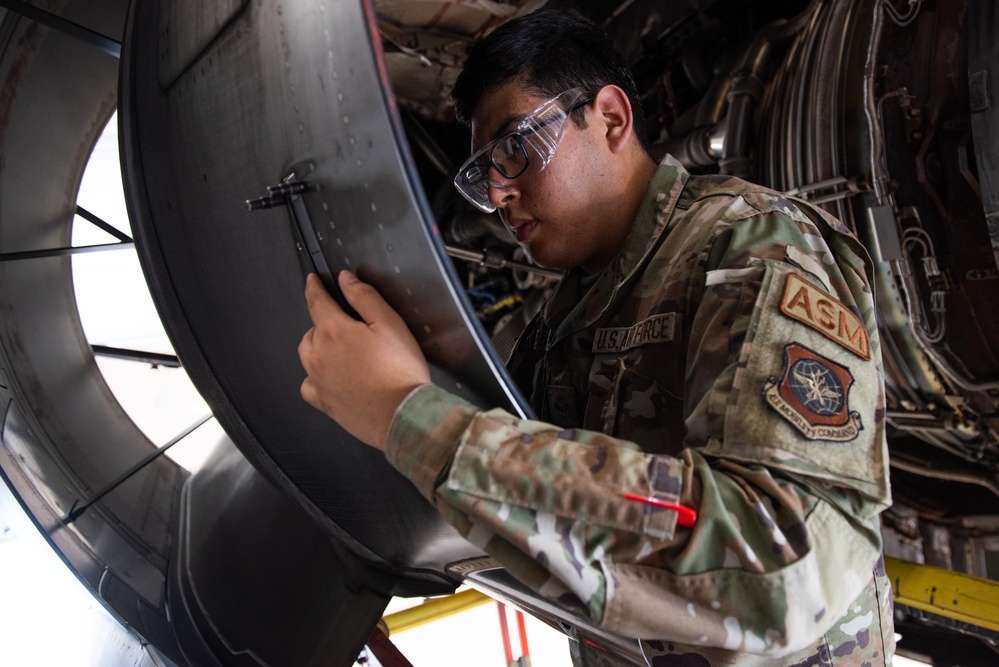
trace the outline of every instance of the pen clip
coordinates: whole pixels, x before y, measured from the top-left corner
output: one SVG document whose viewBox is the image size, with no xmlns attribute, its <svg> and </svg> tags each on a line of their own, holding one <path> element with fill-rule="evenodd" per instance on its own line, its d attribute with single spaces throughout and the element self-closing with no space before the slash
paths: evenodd
<svg viewBox="0 0 999 667">
<path fill-rule="evenodd" d="M 671 510 L 677 512 L 677 525 L 687 527 L 693 527 L 697 519 L 697 512 L 692 508 L 663 500 L 653 497 L 629 493 L 624 493 L 623 496 L 626 500 L 642 503 L 654 507 Z"/>
</svg>

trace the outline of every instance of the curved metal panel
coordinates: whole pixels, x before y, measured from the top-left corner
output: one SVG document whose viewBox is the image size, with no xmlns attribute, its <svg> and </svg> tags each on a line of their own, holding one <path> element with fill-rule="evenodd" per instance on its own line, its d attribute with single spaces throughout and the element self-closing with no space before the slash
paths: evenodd
<svg viewBox="0 0 999 667">
<path fill-rule="evenodd" d="M 42 530 L 80 577 L 138 631 L 152 635 L 152 626 L 164 623 L 163 586 L 176 501 L 186 473 L 169 459 L 160 458 L 119 486 L 69 525 L 62 521 L 74 503 L 86 501 L 155 448 L 118 405 L 99 371 L 79 322 L 69 257 L 49 257 L 0 261 L 0 410 L 2 414 L 0 460 L 3 476 Z M 79 181 L 93 146 L 115 106 L 118 60 L 92 46 L 7 10 L 0 31 L 0 254 L 68 247 Z M 127 3 L 123 0 L 59 3 L 61 18 L 108 35 L 120 36 Z"/>
<path fill-rule="evenodd" d="M 503 405 L 522 413 L 518 396 L 461 293 L 413 167 L 388 84 L 371 8 L 354 0 L 328 0 L 316 3 L 253 2 L 209 40 L 210 44 L 169 86 L 160 87 L 163 40 L 185 32 L 195 12 L 161 10 L 157 2 L 137 2 L 124 49 L 121 112 L 127 195 L 141 259 L 169 334 L 190 375 L 242 451 L 354 551 L 370 561 L 411 576 L 441 579 L 445 563 L 477 555 L 377 452 L 357 442 L 300 399 L 299 386 L 304 376 L 296 356 L 298 342 L 310 325 L 302 293 L 307 254 L 300 249 L 285 206 L 248 213 L 244 201 L 269 194 L 267 189 L 290 176 L 309 185 L 297 203 L 333 272 L 348 267 L 376 286 L 401 313 L 427 353 L 439 383 L 482 404 Z"/>
<path fill-rule="evenodd" d="M 359 579 L 356 563 L 341 563 L 328 536 L 247 462 L 231 443 L 222 442 L 207 465 L 189 479 L 184 488 L 170 576 L 171 620 L 186 660 L 192 665 L 269 666 L 352 665 L 390 599 L 354 584 Z"/>
</svg>

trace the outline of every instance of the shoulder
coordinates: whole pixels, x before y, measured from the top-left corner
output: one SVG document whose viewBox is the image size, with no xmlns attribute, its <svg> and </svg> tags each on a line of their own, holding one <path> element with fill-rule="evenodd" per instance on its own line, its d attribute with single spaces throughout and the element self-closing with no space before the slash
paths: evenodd
<svg viewBox="0 0 999 667">
<path fill-rule="evenodd" d="M 797 246 L 803 253 L 816 256 L 820 261 L 831 262 L 834 255 L 858 266 L 869 263 L 866 251 L 847 226 L 830 214 L 811 203 L 734 177 L 715 175 L 691 177 L 678 204 L 678 229 L 682 227 L 698 239 L 706 246 L 713 246 L 715 255 L 722 251 L 730 258 L 742 254 L 750 256 L 760 253 L 768 257 L 788 246 Z M 693 230 L 710 230 L 706 235 Z"/>
<path fill-rule="evenodd" d="M 733 176 L 717 175 L 699 175 L 690 177 L 678 202 L 678 208 L 685 210 L 692 217 L 709 216 L 713 219 L 732 223 L 764 215 L 780 216 L 808 224 L 820 224 L 838 232 L 848 232 L 847 228 L 837 219 L 806 201 L 792 197 L 764 186 L 749 182 Z"/>
</svg>

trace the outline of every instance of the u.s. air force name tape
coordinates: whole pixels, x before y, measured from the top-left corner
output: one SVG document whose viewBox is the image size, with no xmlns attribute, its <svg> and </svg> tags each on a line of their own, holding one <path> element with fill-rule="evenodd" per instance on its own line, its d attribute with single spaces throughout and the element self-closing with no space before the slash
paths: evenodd
<svg viewBox="0 0 999 667">
<path fill-rule="evenodd" d="M 679 334 L 678 322 L 679 318 L 679 313 L 671 312 L 652 316 L 630 327 L 604 328 L 596 329 L 591 351 L 595 353 L 620 352 L 649 343 L 658 342 L 674 342 Z"/>
</svg>

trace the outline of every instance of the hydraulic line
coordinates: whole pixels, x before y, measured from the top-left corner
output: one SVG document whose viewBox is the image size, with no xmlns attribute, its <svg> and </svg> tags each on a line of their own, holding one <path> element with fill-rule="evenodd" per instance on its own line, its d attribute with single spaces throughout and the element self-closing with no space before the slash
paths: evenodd
<svg viewBox="0 0 999 667">
<path fill-rule="evenodd" d="M 764 77 L 775 47 L 782 45 L 792 38 L 805 27 L 821 4 L 818 0 L 814 0 L 807 8 L 790 21 L 782 20 L 773 23 L 762 30 L 744 52 L 734 68 L 728 95 L 728 113 L 723 156 L 719 162 L 721 173 L 745 177 L 751 176 L 752 169 L 749 155 L 750 141 L 750 131 L 753 126 L 753 116 L 764 89 Z"/>
<path fill-rule="evenodd" d="M 938 466 L 933 466 L 929 464 L 915 463 L 895 453 L 890 460 L 891 467 L 921 476 L 980 486 L 999 497 L 999 482 L 982 474 L 978 474 L 955 470 L 942 469 Z"/>
</svg>

